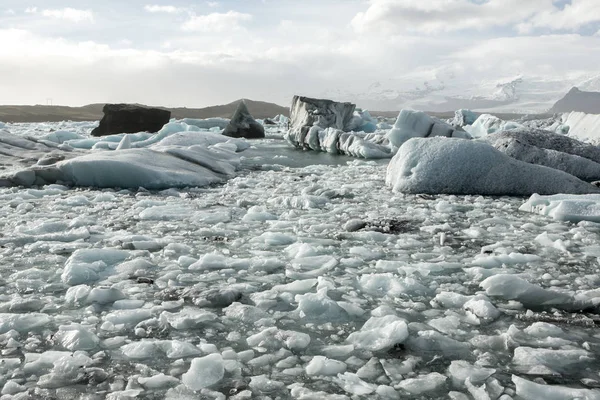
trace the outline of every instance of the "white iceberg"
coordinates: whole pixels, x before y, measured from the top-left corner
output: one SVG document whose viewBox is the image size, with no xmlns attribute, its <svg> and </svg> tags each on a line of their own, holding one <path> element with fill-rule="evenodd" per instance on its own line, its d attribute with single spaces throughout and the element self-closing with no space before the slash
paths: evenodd
<svg viewBox="0 0 600 400">
<path fill-rule="evenodd" d="M 418 138 L 410 140 L 403 144 L 388 166 L 386 182 L 394 191 L 403 193 L 509 195 L 519 195 L 569 193 L 577 194 L 600 193 L 600 189 L 565 172 L 542 166 L 530 164 L 509 157 L 487 144 L 475 141 L 446 138 Z"/>
</svg>

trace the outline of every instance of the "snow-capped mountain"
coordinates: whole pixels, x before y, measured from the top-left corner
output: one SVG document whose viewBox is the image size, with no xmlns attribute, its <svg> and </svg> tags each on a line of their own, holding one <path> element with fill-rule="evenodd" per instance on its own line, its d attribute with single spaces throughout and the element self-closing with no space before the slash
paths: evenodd
<svg viewBox="0 0 600 400">
<path fill-rule="evenodd" d="M 545 113 L 574 86 L 587 91 L 600 91 L 600 76 L 591 77 L 585 76 L 567 77 L 563 79 L 526 75 L 519 75 L 475 82 L 449 75 L 415 84 L 405 79 L 401 81 L 390 80 L 383 82 L 378 81 L 366 86 L 364 90 L 327 90 L 319 95 L 339 100 L 356 102 L 360 107 L 380 111 L 396 111 L 403 108 L 412 108 L 420 110 L 442 112 L 465 108 L 480 111 L 514 113 Z"/>
</svg>

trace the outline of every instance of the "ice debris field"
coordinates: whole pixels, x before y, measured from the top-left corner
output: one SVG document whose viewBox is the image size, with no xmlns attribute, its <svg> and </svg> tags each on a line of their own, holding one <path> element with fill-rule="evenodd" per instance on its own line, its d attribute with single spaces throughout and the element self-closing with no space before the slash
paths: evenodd
<svg viewBox="0 0 600 400">
<path fill-rule="evenodd" d="M 600 194 L 554 194 L 519 197 L 409 193 L 391 189 L 422 185 L 418 156 L 412 166 L 387 167 L 394 153 L 426 146 L 420 142 L 463 139 L 411 139 L 385 125 L 378 126 L 379 140 L 360 134 L 353 139 L 355 155 L 373 154 L 376 161 L 293 149 L 284 142 L 282 126 L 267 128 L 267 138 L 251 142 L 219 136 L 220 128 L 199 127 L 182 121 L 170 123 L 157 135 L 140 134 L 93 138 L 86 135 L 93 123 L 6 124 L 2 137 L 4 187 L 0 189 L 0 399 L 201 399 L 524 399 L 600 399 L 600 288 Z M 520 172 L 561 175 L 561 186 L 585 192 L 572 175 L 541 166 L 531 171 L 515 160 L 498 159 Z M 315 130 L 312 143 L 317 146 L 319 137 L 338 141 L 340 134 Z M 488 119 L 471 130 L 477 138 L 492 125 Z M 430 131 L 453 137 L 453 131 L 428 127 Z M 409 182 L 402 177 L 406 169 L 413 174 Z"/>
</svg>

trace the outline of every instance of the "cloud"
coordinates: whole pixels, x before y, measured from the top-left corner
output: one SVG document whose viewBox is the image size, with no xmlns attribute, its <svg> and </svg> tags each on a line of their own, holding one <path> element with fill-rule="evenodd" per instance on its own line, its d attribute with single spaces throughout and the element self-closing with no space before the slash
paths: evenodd
<svg viewBox="0 0 600 400">
<path fill-rule="evenodd" d="M 32 14 L 38 13 L 36 12 L 38 11 L 37 7 L 28 7 L 25 9 L 25 13 Z"/>
<path fill-rule="evenodd" d="M 186 31 L 195 32 L 221 32 L 238 30 L 242 28 L 241 23 L 252 20 L 252 16 L 250 14 L 242 13 L 235 11 L 229 11 L 226 13 L 213 13 L 205 15 L 195 15 L 183 24 L 182 29 Z"/>
<path fill-rule="evenodd" d="M 175 14 L 183 12 L 187 11 L 186 10 L 185 8 L 176 7 L 171 5 L 144 5 L 144 10 L 151 13 L 162 13 Z"/>
<path fill-rule="evenodd" d="M 459 31 L 469 29 L 483 29 L 491 27 L 511 25 L 519 23 L 535 14 L 541 10 L 552 6 L 552 0 L 489 0 L 483 3 L 477 3 L 467 0 L 430 0 L 426 1 L 416 0 L 371 0 L 369 8 L 364 12 L 358 13 L 352 21 L 352 25 L 356 31 L 361 33 L 373 31 L 389 33 L 412 32 L 435 33 Z"/>
<path fill-rule="evenodd" d="M 404 32 L 416 32 L 432 34 L 470 30 L 486 30 L 497 27 L 508 27 L 522 33 L 528 33 L 537 28 L 543 28 L 553 31 L 561 30 L 574 31 L 588 24 L 600 21 L 600 0 L 574 0 L 562 6 L 556 0 L 491 0 L 476 2 L 472 0 L 430 0 L 426 1 L 416 0 L 370 0 L 368 9 L 355 15 L 351 23 L 357 33 L 375 32 L 396 34 Z"/>
<path fill-rule="evenodd" d="M 571 4 L 567 4 L 561 9 L 555 6 L 551 9 L 540 12 L 535 15 L 527 21 L 518 25 L 519 32 L 528 33 L 537 28 L 548 28 L 552 30 L 562 30 L 573 31 L 592 23 L 600 22 L 600 1 L 596 0 L 572 0 Z"/>
<path fill-rule="evenodd" d="M 61 9 L 46 9 L 41 11 L 41 14 L 46 17 L 50 18 L 66 20 L 78 23 L 83 22 L 93 22 L 94 20 L 93 12 L 90 10 L 84 10 L 69 8 L 68 7 Z"/>
</svg>

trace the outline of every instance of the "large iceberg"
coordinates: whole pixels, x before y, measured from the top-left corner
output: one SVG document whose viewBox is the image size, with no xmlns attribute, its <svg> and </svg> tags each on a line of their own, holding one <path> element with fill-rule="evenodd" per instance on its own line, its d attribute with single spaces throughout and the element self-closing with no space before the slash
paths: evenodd
<svg viewBox="0 0 600 400">
<path fill-rule="evenodd" d="M 600 189 L 562 171 L 542 166 L 530 164 L 509 157 L 487 144 L 482 142 L 449 138 L 413 138 L 403 144 L 388 166 L 386 184 L 395 191 L 405 193 L 507 195 L 519 195 L 568 193 L 577 194 L 600 193 Z"/>
<path fill-rule="evenodd" d="M 9 172 L 0 178 L 0 186 L 27 186 L 60 183 L 77 186 L 102 187 L 161 189 L 174 187 L 203 186 L 222 182 L 233 176 L 240 163 L 238 152 L 247 149 L 248 143 L 243 139 L 234 139 L 213 132 L 201 131 L 197 127 L 183 123 L 173 122 L 165 125 L 155 136 L 143 133 L 68 140 L 61 146 L 46 142 L 40 143 L 33 140 L 0 132 L 0 151 L 3 146 L 14 153 L 21 154 L 14 149 L 20 149 L 24 157 L 35 158 L 42 157 L 36 166 L 14 172 Z M 87 153 L 80 151 L 68 153 L 56 152 L 62 148 L 69 149 L 74 147 L 93 150 Z M 49 155 L 44 154 L 51 151 Z"/>
<path fill-rule="evenodd" d="M 11 184 L 26 186 L 59 183 L 76 186 L 83 186 L 105 188 L 130 188 L 163 189 L 175 187 L 202 186 L 222 182 L 231 177 L 239 163 L 239 158 L 232 147 L 214 147 L 194 146 L 186 147 L 169 146 L 150 149 L 128 149 L 116 151 L 105 151 L 88 154 L 46 166 L 34 167 L 5 177 Z"/>
<path fill-rule="evenodd" d="M 526 130 L 518 129 L 489 135 L 482 140 L 511 157 L 528 163 L 542 165 L 564 171 L 583 180 L 591 181 L 600 179 L 600 148 L 563 135 L 541 130 Z"/>
</svg>

